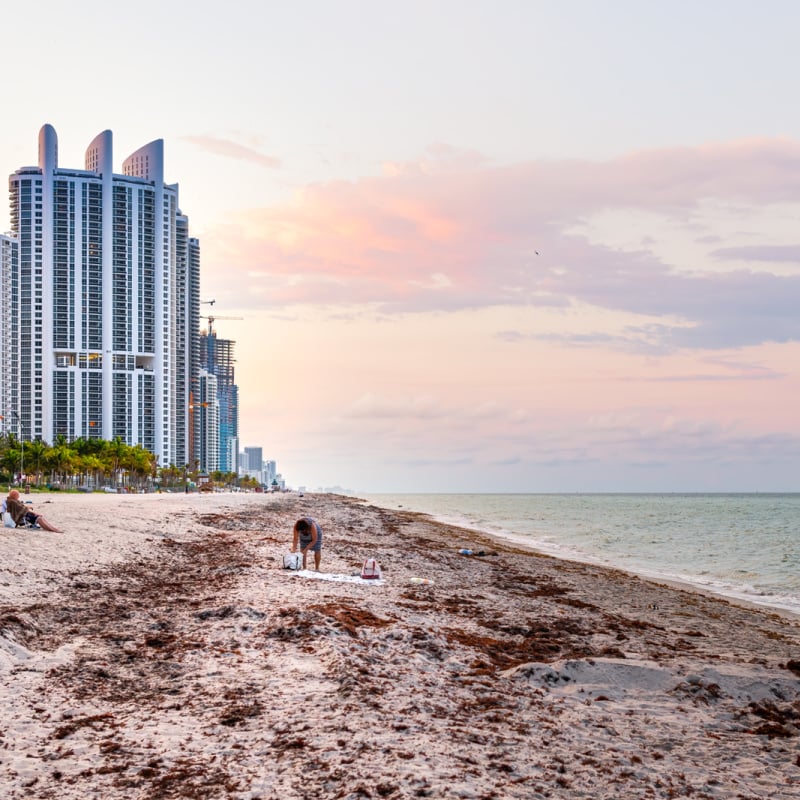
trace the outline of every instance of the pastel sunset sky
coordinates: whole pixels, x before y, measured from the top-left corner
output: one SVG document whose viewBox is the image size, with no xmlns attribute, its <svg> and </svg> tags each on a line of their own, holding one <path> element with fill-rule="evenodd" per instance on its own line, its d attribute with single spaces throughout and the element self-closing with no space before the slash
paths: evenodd
<svg viewBox="0 0 800 800">
<path fill-rule="evenodd" d="M 800 5 L 792 0 L 726 1 L 338 0 L 107 3 L 42 1 L 3 10 L 3 112 L 0 127 L 0 167 L 7 174 L 36 161 L 38 129 L 50 122 L 58 133 L 60 166 L 81 168 L 87 144 L 103 129 L 113 130 L 115 167 L 143 143 L 164 138 L 167 181 L 179 183 L 181 206 L 202 246 L 202 299 L 215 299 L 214 311 L 220 336 L 236 340 L 243 445 L 261 445 L 291 486 L 342 487 L 359 492 L 798 491 L 800 470 L 800 105 L 798 98 Z M 8 228 L 7 204 L 1 204 L 0 231 Z"/>
</svg>

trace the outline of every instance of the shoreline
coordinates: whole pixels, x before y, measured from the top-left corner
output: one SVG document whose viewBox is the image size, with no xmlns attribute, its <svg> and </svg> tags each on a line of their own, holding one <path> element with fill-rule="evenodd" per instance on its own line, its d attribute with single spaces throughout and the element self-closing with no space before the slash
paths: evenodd
<svg viewBox="0 0 800 800">
<path fill-rule="evenodd" d="M 10 799 L 60 800 L 197 797 L 249 800 L 380 797 L 521 798 L 717 797 L 790 798 L 800 793 L 800 624 L 771 611 L 649 581 L 620 570 L 556 559 L 470 529 L 448 526 L 416 512 L 387 510 L 339 495 L 156 495 L 36 500 L 36 506 L 67 533 L 5 531 L 0 537 L 0 697 L 6 710 L 0 726 L 0 787 Z M 313 515 L 325 531 L 322 567 L 326 580 L 281 569 L 295 518 Z M 352 578 L 365 558 L 376 557 L 384 573 L 379 583 Z M 462 546 L 485 551 L 485 556 L 461 556 Z"/>
<path fill-rule="evenodd" d="M 694 592 L 706 596 L 737 604 L 753 610 L 760 610 L 785 615 L 788 619 L 800 621 L 800 611 L 765 602 L 762 603 L 732 591 L 728 593 L 721 590 L 715 590 L 686 578 L 669 576 L 655 571 L 636 570 L 611 564 L 607 562 L 578 554 L 573 556 L 557 552 L 549 552 L 545 549 L 526 543 L 521 535 L 511 533 L 506 535 L 476 528 L 465 528 L 480 534 L 485 534 L 496 539 L 506 541 L 540 555 L 564 561 L 598 567 L 604 569 L 622 572 L 649 582 L 666 586 L 678 590 Z"/>
<path fill-rule="evenodd" d="M 398 506 L 398 510 L 414 511 L 442 523 L 492 537 L 500 541 L 507 541 L 538 554 L 566 561 L 591 565 L 613 570 L 619 570 L 643 579 L 712 596 L 739 603 L 747 607 L 759 608 L 783 614 L 792 619 L 800 619 L 800 599 L 792 597 L 790 601 L 783 602 L 774 594 L 759 595 L 744 588 L 717 588 L 706 584 L 698 577 L 676 575 L 631 565 L 618 565 L 605 558 L 567 549 L 557 544 L 551 545 L 524 534 L 505 529 L 493 529 L 489 526 L 481 527 L 467 518 L 452 518 L 448 515 Z M 678 496 L 734 496 L 800 496 L 798 492 L 754 493 L 673 493 Z M 664 496 L 663 494 L 643 493 L 604 493 L 600 496 Z M 353 495 L 365 503 L 373 503 L 369 495 L 361 496 Z M 390 495 L 374 495 L 374 497 L 403 498 L 404 494 Z M 562 494 L 552 495 L 546 494 L 542 496 L 572 496 Z M 380 505 L 388 510 L 393 510 L 392 506 Z M 586 496 L 599 496 L 595 492 Z M 715 577 L 712 582 L 723 580 Z M 405 496 L 414 497 L 419 495 L 413 494 Z M 760 601 L 759 597 L 770 598 Z M 473 493 L 465 497 L 474 497 Z"/>
<path fill-rule="evenodd" d="M 576 555 L 572 556 L 559 552 L 550 552 L 546 549 L 530 543 L 521 535 L 511 533 L 507 534 L 462 524 L 453 523 L 437 518 L 434 514 L 408 509 L 403 509 L 408 515 L 417 515 L 454 530 L 462 531 L 465 535 L 465 539 L 474 534 L 483 543 L 486 537 L 496 543 L 502 543 L 515 548 L 519 548 L 536 556 L 588 567 L 593 567 L 613 573 L 618 573 L 656 585 L 682 592 L 694 593 L 715 600 L 739 606 L 744 609 L 778 615 L 784 617 L 789 621 L 800 622 L 800 611 L 758 602 L 733 593 L 729 594 L 697 584 L 687 579 L 671 577 L 655 572 L 638 571 L 618 566 L 587 556 Z"/>
</svg>

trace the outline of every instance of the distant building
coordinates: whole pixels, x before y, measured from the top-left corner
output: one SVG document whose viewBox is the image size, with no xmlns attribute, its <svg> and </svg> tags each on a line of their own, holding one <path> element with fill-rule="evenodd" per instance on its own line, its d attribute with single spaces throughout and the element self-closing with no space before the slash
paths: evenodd
<svg viewBox="0 0 800 800">
<path fill-rule="evenodd" d="M 225 472 L 239 473 L 239 416 L 238 387 L 235 383 L 234 364 L 235 341 L 219 339 L 209 323 L 209 330 L 200 332 L 200 367 L 216 376 L 219 408 L 219 469 Z"/>
<path fill-rule="evenodd" d="M 261 471 L 263 466 L 263 449 L 260 447 L 244 447 L 244 463 L 242 464 L 242 468 L 252 472 L 253 471 Z"/>
<path fill-rule="evenodd" d="M 197 398 L 194 402 L 193 420 L 198 444 L 196 461 L 201 472 L 210 473 L 220 469 L 219 458 L 219 407 L 216 376 L 206 371 L 201 369 L 198 378 L 198 391 Z"/>
<path fill-rule="evenodd" d="M 239 474 L 239 441 L 238 437 L 231 437 L 227 439 L 226 456 L 226 466 L 221 465 L 221 469 L 229 473 Z M 238 387 L 236 387 L 237 397 L 237 429 L 238 427 Z"/>
<path fill-rule="evenodd" d="M 243 452 L 240 455 L 240 467 L 239 472 L 240 476 L 245 477 L 253 478 L 264 486 L 268 487 L 272 486 L 277 474 L 276 462 L 273 460 L 263 460 L 263 448 L 259 447 L 245 447 Z"/>
<path fill-rule="evenodd" d="M 261 447 L 245 447 L 240 456 L 239 468 L 238 473 L 241 477 L 246 477 L 254 479 L 260 484 L 264 484 L 263 467 L 263 451 Z"/>
<path fill-rule="evenodd" d="M 188 219 L 182 215 L 177 218 L 177 245 L 179 252 L 185 253 L 185 258 L 179 261 L 178 283 L 185 286 L 188 294 L 186 301 L 176 306 L 175 323 L 178 356 L 176 363 L 175 417 L 178 422 L 176 434 L 176 464 L 187 463 L 191 467 L 198 458 L 196 450 L 198 445 L 198 430 L 192 430 L 193 418 L 190 407 L 197 395 L 200 366 L 199 310 L 200 248 L 198 239 L 188 236 Z"/>
</svg>

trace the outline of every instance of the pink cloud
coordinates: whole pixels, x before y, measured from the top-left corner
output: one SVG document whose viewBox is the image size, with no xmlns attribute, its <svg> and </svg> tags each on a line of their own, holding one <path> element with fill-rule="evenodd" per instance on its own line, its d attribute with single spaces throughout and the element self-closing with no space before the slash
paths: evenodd
<svg viewBox="0 0 800 800">
<path fill-rule="evenodd" d="M 227 284 L 232 270 L 246 274 L 256 306 L 283 306 L 302 302 L 330 306 L 370 303 L 384 311 L 439 311 L 490 306 L 562 306 L 578 301 L 606 309 L 688 320 L 680 329 L 654 326 L 648 333 L 663 347 L 721 347 L 761 341 L 788 341 L 800 339 L 800 278 L 759 272 L 681 274 L 648 253 L 611 250 L 567 232 L 583 219 L 600 211 L 633 209 L 665 213 L 676 219 L 689 219 L 699 202 L 710 198 L 743 205 L 800 201 L 800 143 L 780 138 L 635 153 L 607 162 L 561 161 L 495 166 L 475 157 L 458 158 L 449 152 L 416 164 L 392 165 L 383 176 L 309 186 L 288 205 L 249 211 L 204 239 L 206 256 L 232 267 L 224 275 Z M 635 347 L 638 335 L 632 330 L 628 339 Z M 796 253 L 796 245 L 781 252 Z"/>
</svg>

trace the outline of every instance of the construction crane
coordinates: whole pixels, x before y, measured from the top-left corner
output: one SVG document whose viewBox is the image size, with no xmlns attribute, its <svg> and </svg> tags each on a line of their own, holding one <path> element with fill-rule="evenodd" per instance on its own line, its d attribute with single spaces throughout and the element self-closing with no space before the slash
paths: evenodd
<svg viewBox="0 0 800 800">
<path fill-rule="evenodd" d="M 209 337 L 213 335 L 213 325 L 214 321 L 218 319 L 225 320 L 243 320 L 243 317 L 233 316 L 200 315 L 201 318 L 208 320 L 208 335 Z"/>
</svg>

